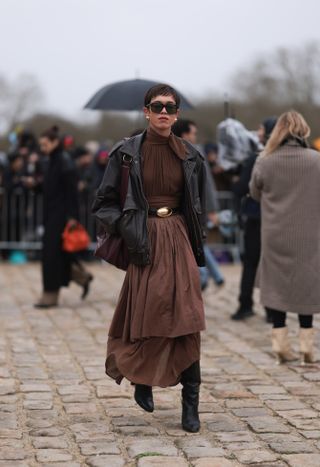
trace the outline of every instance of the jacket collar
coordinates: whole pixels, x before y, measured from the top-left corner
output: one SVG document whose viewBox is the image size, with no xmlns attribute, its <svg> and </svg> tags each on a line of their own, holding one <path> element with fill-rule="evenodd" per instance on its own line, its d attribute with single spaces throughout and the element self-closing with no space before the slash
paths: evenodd
<svg viewBox="0 0 320 467">
<path fill-rule="evenodd" d="M 282 142 L 281 146 L 288 146 L 299 147 L 308 148 L 308 144 L 306 140 L 302 138 L 296 137 L 290 137 L 288 138 Z"/>
<path fill-rule="evenodd" d="M 121 147 L 121 152 L 136 158 L 140 157 L 141 153 L 141 147 L 145 138 L 147 130 L 144 130 L 144 132 L 136 136 L 126 139 Z M 195 147 L 185 141 L 184 142 L 186 149 L 186 154 L 185 161 L 189 160 L 196 159 L 199 154 Z"/>
</svg>

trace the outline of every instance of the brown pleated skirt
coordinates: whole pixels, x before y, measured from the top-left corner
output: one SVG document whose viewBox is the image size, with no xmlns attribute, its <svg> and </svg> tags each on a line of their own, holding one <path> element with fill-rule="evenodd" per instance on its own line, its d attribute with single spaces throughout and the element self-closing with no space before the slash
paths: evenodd
<svg viewBox="0 0 320 467">
<path fill-rule="evenodd" d="M 110 329 L 107 350 L 106 373 L 120 384 L 123 377 L 134 383 L 165 387 L 177 384 L 183 371 L 200 358 L 200 333 L 205 327 L 203 306 L 200 286 L 199 271 L 190 244 L 183 215 L 174 215 L 167 218 L 152 217 L 148 219 L 149 238 L 151 243 L 152 264 L 145 267 L 130 265 L 125 278 Z"/>
</svg>

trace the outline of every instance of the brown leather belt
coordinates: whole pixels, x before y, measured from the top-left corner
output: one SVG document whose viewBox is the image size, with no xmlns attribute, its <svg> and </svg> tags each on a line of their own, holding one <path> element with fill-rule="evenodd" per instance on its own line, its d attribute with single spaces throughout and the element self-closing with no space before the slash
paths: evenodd
<svg viewBox="0 0 320 467">
<path fill-rule="evenodd" d="M 166 207 L 162 207 L 160 208 L 149 208 L 148 213 L 149 216 L 155 216 L 165 218 L 165 217 L 169 217 L 172 215 L 180 212 L 180 208 L 172 208 Z"/>
</svg>

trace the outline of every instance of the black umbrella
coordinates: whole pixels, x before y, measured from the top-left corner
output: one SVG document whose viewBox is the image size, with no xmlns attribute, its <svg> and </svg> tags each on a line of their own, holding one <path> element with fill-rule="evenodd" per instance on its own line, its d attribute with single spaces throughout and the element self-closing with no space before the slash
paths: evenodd
<svg viewBox="0 0 320 467">
<path fill-rule="evenodd" d="M 99 90 L 89 101 L 85 106 L 85 108 L 90 109 L 114 111 L 133 111 L 142 110 L 145 94 L 149 88 L 159 83 L 154 81 L 139 79 L 131 80 L 113 83 L 106 86 Z M 192 106 L 184 96 L 179 93 L 181 100 L 180 108 L 185 110 L 192 109 Z"/>
</svg>

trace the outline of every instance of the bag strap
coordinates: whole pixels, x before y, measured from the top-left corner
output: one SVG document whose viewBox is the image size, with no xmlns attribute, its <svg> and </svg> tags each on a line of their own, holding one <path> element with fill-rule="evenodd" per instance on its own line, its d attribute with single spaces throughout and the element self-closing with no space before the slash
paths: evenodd
<svg viewBox="0 0 320 467">
<path fill-rule="evenodd" d="M 120 200 L 121 208 L 123 209 L 127 195 L 128 190 L 129 178 L 130 169 L 133 158 L 131 156 L 124 154 L 122 159 L 121 174 L 120 195 Z"/>
</svg>

